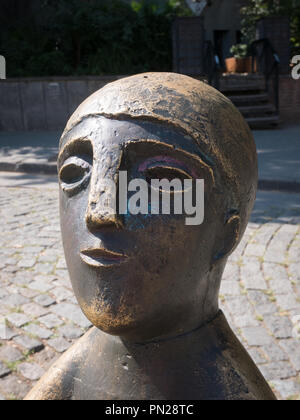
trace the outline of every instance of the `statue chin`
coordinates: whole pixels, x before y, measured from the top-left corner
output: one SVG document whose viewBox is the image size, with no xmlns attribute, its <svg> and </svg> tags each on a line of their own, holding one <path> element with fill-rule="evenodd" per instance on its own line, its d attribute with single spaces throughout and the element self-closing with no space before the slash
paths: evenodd
<svg viewBox="0 0 300 420">
<path fill-rule="evenodd" d="M 109 304 L 106 304 L 101 301 L 95 300 L 91 303 L 88 304 L 80 299 L 79 303 L 82 310 L 85 315 L 94 326 L 100 330 L 108 334 L 113 335 L 117 335 L 121 336 L 125 335 L 138 328 L 138 325 L 144 325 L 144 320 L 138 320 L 137 314 L 134 315 L 132 308 L 128 306 L 122 305 L 117 309 L 113 309 Z"/>
</svg>

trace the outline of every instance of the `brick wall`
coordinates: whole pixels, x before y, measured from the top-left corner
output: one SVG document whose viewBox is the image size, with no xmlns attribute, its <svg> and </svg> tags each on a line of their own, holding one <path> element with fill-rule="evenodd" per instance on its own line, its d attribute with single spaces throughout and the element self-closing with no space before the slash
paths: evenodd
<svg viewBox="0 0 300 420">
<path fill-rule="evenodd" d="M 62 129 L 71 115 L 82 101 L 94 92 L 109 83 L 124 76 L 104 76 L 102 77 L 83 77 L 79 78 L 73 77 L 9 79 L 0 81 L 0 131 L 6 131 L 58 130 Z"/>
<path fill-rule="evenodd" d="M 300 123 L 300 80 L 294 80 L 290 75 L 280 76 L 280 114 L 281 120 L 285 123 Z"/>
<path fill-rule="evenodd" d="M 91 94 L 102 87 L 106 84 L 124 76 L 106 76 L 102 77 L 64 78 L 20 79 L 0 80 L 0 131 L 20 131 L 43 130 L 57 130 L 62 129 L 65 125 L 67 120 L 81 102 Z M 300 123 L 300 80 L 293 80 L 291 75 L 282 75 L 280 78 L 280 115 L 283 123 Z M 249 84 L 257 80 L 258 76 L 249 76 Z"/>
</svg>

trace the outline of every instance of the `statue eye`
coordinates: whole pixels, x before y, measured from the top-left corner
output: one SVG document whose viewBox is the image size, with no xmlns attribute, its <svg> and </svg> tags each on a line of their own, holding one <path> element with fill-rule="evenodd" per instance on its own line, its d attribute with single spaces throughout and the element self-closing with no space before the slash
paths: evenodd
<svg viewBox="0 0 300 420">
<path fill-rule="evenodd" d="M 185 191 L 185 186 L 184 181 L 187 179 L 193 179 L 188 173 L 181 169 L 172 167 L 156 166 L 152 167 L 146 169 L 144 173 L 146 180 L 150 187 L 155 190 L 159 189 L 162 192 L 176 193 Z M 162 182 L 160 181 L 167 182 L 165 181 L 172 182 L 172 187 L 173 188 L 169 189 L 168 185 L 164 185 L 163 182 L 158 188 L 158 183 Z"/>
<path fill-rule="evenodd" d="M 160 180 L 165 179 L 169 181 L 171 181 L 177 179 L 181 181 L 183 183 L 185 179 L 191 179 L 192 177 L 184 171 L 180 169 L 176 168 L 159 166 L 160 167 L 154 167 L 146 169 L 145 174 L 146 179 L 149 184 L 151 184 L 151 180 Z"/>
<path fill-rule="evenodd" d="M 64 191 L 70 195 L 74 195 L 87 186 L 90 178 L 91 170 L 91 164 L 85 160 L 81 158 L 76 157 L 72 157 L 67 159 L 60 170 L 59 177 L 63 191 Z"/>
</svg>

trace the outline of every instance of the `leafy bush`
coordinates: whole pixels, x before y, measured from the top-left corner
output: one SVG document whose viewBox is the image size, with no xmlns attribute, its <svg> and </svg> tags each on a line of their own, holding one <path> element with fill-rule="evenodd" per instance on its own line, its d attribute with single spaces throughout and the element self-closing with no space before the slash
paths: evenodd
<svg viewBox="0 0 300 420">
<path fill-rule="evenodd" d="M 163 2 L 159 0 L 147 0 L 127 2 L 120 0 L 44 0 L 39 2 L 30 14 L 16 22 L 9 24 L 3 22 L 4 17 L 0 18 L 1 31 L 0 46 L 0 54 L 6 56 L 8 77 L 21 76 L 86 75 L 117 74 L 128 74 L 146 71 L 167 71 L 172 69 L 172 49 L 171 26 L 174 16 L 189 14 L 182 1 L 170 0 Z"/>
<path fill-rule="evenodd" d="M 291 38 L 292 52 L 293 54 L 300 53 L 300 0 L 249 0 L 249 4 L 241 9 L 242 21 L 242 28 L 243 42 L 249 45 L 255 40 L 256 30 L 256 23 L 262 18 L 272 16 L 286 16 L 290 18 L 291 26 Z"/>
<path fill-rule="evenodd" d="M 243 58 L 247 57 L 248 51 L 248 45 L 246 44 L 235 44 L 237 45 L 233 45 L 230 50 L 231 54 L 236 58 Z"/>
</svg>

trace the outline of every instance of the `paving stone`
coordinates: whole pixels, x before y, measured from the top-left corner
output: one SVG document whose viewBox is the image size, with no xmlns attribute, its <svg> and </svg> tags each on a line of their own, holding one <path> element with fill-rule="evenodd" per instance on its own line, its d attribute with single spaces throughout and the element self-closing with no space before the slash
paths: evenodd
<svg viewBox="0 0 300 420">
<path fill-rule="evenodd" d="M 277 313 L 278 310 L 275 304 L 273 303 L 268 303 L 270 304 L 261 305 L 257 305 L 255 308 L 256 312 L 261 316 L 270 315 Z"/>
<path fill-rule="evenodd" d="M 40 317 L 49 313 L 49 310 L 35 303 L 28 303 L 30 304 L 23 305 L 22 308 L 21 308 L 24 313 L 28 315 L 32 318 L 35 318 Z"/>
<path fill-rule="evenodd" d="M 247 293 L 248 296 L 251 303 L 253 303 L 255 306 L 260 305 L 269 304 L 270 302 L 269 296 L 264 292 L 263 291 L 253 290 L 249 290 Z"/>
<path fill-rule="evenodd" d="M 0 298 L 1 300 L 7 296 L 8 296 L 8 294 L 7 289 L 6 291 L 3 287 L 2 291 L 0 288 Z"/>
<path fill-rule="evenodd" d="M 296 380 L 292 380 L 288 379 L 290 380 L 272 380 L 272 383 L 274 387 L 281 395 L 284 400 L 286 400 L 297 395 L 300 395 L 300 385 Z"/>
<path fill-rule="evenodd" d="M 84 333 L 81 329 L 73 326 L 71 326 L 66 325 L 61 327 L 58 330 L 58 332 L 68 339 L 76 339 L 81 337 Z"/>
<path fill-rule="evenodd" d="M 296 371 L 291 365 L 289 362 L 273 362 L 275 363 L 271 363 L 264 365 L 259 366 L 259 368 L 267 381 L 272 381 L 278 379 L 287 379 L 296 376 L 297 372 Z"/>
<path fill-rule="evenodd" d="M 51 329 L 59 326 L 63 324 L 63 321 L 55 315 L 54 314 L 50 314 L 39 318 L 38 321 L 43 324 L 47 327 Z"/>
<path fill-rule="evenodd" d="M 298 230 L 298 226 L 288 225 L 290 224 L 286 224 L 281 226 L 274 236 L 269 245 L 266 252 L 265 257 L 265 261 L 284 264 L 286 261 L 286 255 L 288 248 L 292 241 L 295 237 Z"/>
<path fill-rule="evenodd" d="M 271 340 L 271 338 L 263 327 L 245 327 L 247 328 L 242 328 L 242 333 L 245 338 L 250 346 L 261 347 L 259 346 L 264 346 L 270 344 Z"/>
<path fill-rule="evenodd" d="M 264 254 L 266 250 L 266 248 L 263 244 L 259 244 L 256 240 L 252 240 L 254 241 L 249 243 L 248 244 L 245 251 L 245 256 L 250 257 L 256 257 L 258 258 L 263 257 Z"/>
<path fill-rule="evenodd" d="M 41 294 L 41 295 L 36 296 L 34 300 L 36 303 L 44 307 L 48 307 L 55 303 L 55 300 L 51 297 L 45 294 Z"/>
<path fill-rule="evenodd" d="M 67 281 L 68 281 L 69 286 L 70 285 L 69 274 L 67 270 L 65 269 L 56 269 L 56 274 L 58 278 L 62 280 L 63 279 Z M 63 249 L 62 252 L 63 254 Z"/>
<path fill-rule="evenodd" d="M 294 295 L 295 294 L 288 294 L 286 295 L 276 295 L 277 305 L 284 311 L 288 311 L 294 309 L 298 309 L 299 307 L 299 301 L 298 303 Z"/>
<path fill-rule="evenodd" d="M 292 243 L 289 250 L 288 254 L 288 259 L 289 263 L 294 262 L 296 263 L 300 261 L 300 235 L 299 232 L 295 239 Z"/>
<path fill-rule="evenodd" d="M 229 296 L 230 297 L 226 297 L 226 304 L 228 308 L 232 315 L 237 316 L 246 315 L 252 311 L 252 308 L 248 299 L 244 296 L 233 297 Z"/>
<path fill-rule="evenodd" d="M 278 344 L 273 342 L 274 343 L 262 347 L 263 352 L 265 353 L 270 362 L 286 361 L 289 360 L 289 357 L 287 353 L 278 346 Z"/>
<path fill-rule="evenodd" d="M 279 224 L 275 223 L 269 223 L 271 222 L 263 224 L 258 230 L 257 230 L 253 239 L 254 240 L 258 243 L 266 247 L 268 243 L 274 234 L 279 230 L 280 226 Z"/>
<path fill-rule="evenodd" d="M 48 330 L 49 329 L 42 328 L 34 324 L 32 324 L 28 326 L 23 329 L 28 333 L 41 339 L 48 339 L 53 335 L 52 331 Z"/>
<path fill-rule="evenodd" d="M 11 370 L 2 363 L 0 361 L 0 378 L 2 378 L 10 374 L 11 372 Z"/>
<path fill-rule="evenodd" d="M 43 367 L 43 368 L 46 372 L 61 355 L 49 347 L 47 347 L 35 355 L 34 356 L 34 362 Z"/>
<path fill-rule="evenodd" d="M 34 298 L 35 297 L 40 293 L 31 289 L 24 288 L 20 293 L 25 297 L 29 298 L 30 299 Z"/>
<path fill-rule="evenodd" d="M 26 381 L 22 381 L 17 375 L 18 374 L 10 374 L 10 375 L 2 379 L 1 378 L 0 385 L 1 393 L 7 397 L 7 399 L 16 399 L 21 400 L 27 395 L 31 388 L 31 384 L 26 383 Z"/>
<path fill-rule="evenodd" d="M 6 318 L 9 323 L 18 328 L 19 328 L 31 321 L 30 320 L 26 315 L 17 313 L 13 313 L 6 316 Z"/>
<path fill-rule="evenodd" d="M 264 274 L 267 279 L 269 284 L 269 288 L 276 294 L 282 294 L 293 293 L 293 291 L 287 272 L 286 268 L 278 264 L 266 263 L 263 266 Z"/>
<path fill-rule="evenodd" d="M 70 291 L 67 289 L 63 287 L 55 287 L 55 288 L 51 290 L 51 294 L 54 295 L 58 303 L 59 302 L 63 301 L 71 297 L 73 297 L 74 294 Z"/>
<path fill-rule="evenodd" d="M 52 273 L 54 269 L 53 264 L 45 263 L 39 263 L 35 265 L 35 270 L 37 273 L 46 274 L 50 274 Z"/>
<path fill-rule="evenodd" d="M 235 316 L 237 315 L 233 316 L 233 320 L 235 325 L 237 328 L 241 328 L 251 326 L 255 327 L 260 325 L 253 312 L 249 312 L 251 313 Z"/>
<path fill-rule="evenodd" d="M 43 250 L 45 248 L 41 247 L 26 247 L 26 246 L 22 248 L 22 254 L 29 254 L 36 255 L 40 254 Z M 29 218 L 27 219 L 32 221 L 32 223 L 35 223 L 36 219 Z"/>
<path fill-rule="evenodd" d="M 68 303 L 72 303 L 76 305 L 78 305 L 78 302 L 75 296 L 74 296 L 70 298 L 68 298 Z"/>
<path fill-rule="evenodd" d="M 29 299 L 19 294 L 13 294 L 11 295 L 6 297 L 4 301 L 5 306 L 12 307 L 20 307 L 20 306 L 29 302 Z"/>
<path fill-rule="evenodd" d="M 255 312 L 261 316 L 273 314 L 278 312 L 278 308 L 276 306 L 274 302 L 271 302 L 271 296 L 267 295 L 265 292 L 259 291 L 255 291 L 249 290 L 248 292 L 248 296 L 251 303 L 255 306 Z"/>
<path fill-rule="evenodd" d="M 15 266 L 7 266 L 1 270 L 3 271 L 1 272 L 5 273 L 9 273 L 13 274 L 17 272 L 17 267 Z"/>
<path fill-rule="evenodd" d="M 17 369 L 19 373 L 21 373 L 25 378 L 33 381 L 41 378 L 45 372 L 40 366 L 34 363 L 23 363 L 19 365 Z"/>
<path fill-rule="evenodd" d="M 36 258 L 24 258 L 20 260 L 17 265 L 18 265 L 19 268 L 31 268 L 35 265 L 36 261 Z"/>
<path fill-rule="evenodd" d="M 58 256 L 53 254 L 51 255 L 40 255 L 38 259 L 38 262 L 49 263 L 55 263 L 57 260 Z"/>
<path fill-rule="evenodd" d="M 294 264 L 290 264 L 288 270 L 290 274 L 291 275 L 293 280 L 297 282 L 300 282 L 300 270 L 299 263 L 292 263 Z"/>
<path fill-rule="evenodd" d="M 21 335 L 23 336 L 18 336 L 13 339 L 15 343 L 19 344 L 22 347 L 27 350 L 31 352 L 37 352 L 43 349 L 44 348 L 44 344 L 39 341 L 35 339 L 33 339 L 25 335 Z"/>
<path fill-rule="evenodd" d="M 50 284 L 44 281 L 40 280 L 36 280 L 29 284 L 29 286 L 30 288 L 38 291 L 43 293 L 47 292 L 53 288 L 54 287 Z"/>
<path fill-rule="evenodd" d="M 261 350 L 257 348 L 252 348 L 248 349 L 249 354 L 253 360 L 256 364 L 262 364 L 267 362 L 267 361 L 266 357 L 262 354 Z"/>
<path fill-rule="evenodd" d="M 7 346 L 0 347 L 0 360 L 3 362 L 9 363 L 13 363 L 23 359 L 23 356 L 21 352 L 16 348 L 11 345 L 5 345 Z"/>
<path fill-rule="evenodd" d="M 32 278 L 32 274 L 31 272 L 23 271 L 24 270 L 17 272 L 13 277 L 12 279 L 14 284 L 26 285 L 30 283 L 33 279 Z"/>
<path fill-rule="evenodd" d="M 68 349 L 71 345 L 72 344 L 62 338 L 56 338 L 48 341 L 49 346 L 53 347 L 54 349 L 60 353 L 62 353 Z"/>
<path fill-rule="evenodd" d="M 51 275 L 40 274 L 38 275 L 34 275 L 34 281 L 35 281 L 48 284 L 50 285 L 51 284 L 55 281 L 57 280 L 57 276 Z"/>
<path fill-rule="evenodd" d="M 83 328 L 87 328 L 91 326 L 91 324 L 83 314 L 79 307 L 76 306 L 72 304 L 66 303 L 61 303 L 52 307 L 51 309 L 54 313 L 63 318 L 73 322 L 74 323 Z"/>
<path fill-rule="evenodd" d="M 64 258 L 60 258 L 56 266 L 57 269 L 66 269 L 67 267 L 66 268 L 66 263 Z"/>
<path fill-rule="evenodd" d="M 9 296 L 10 295 L 20 294 L 20 293 L 22 290 L 22 288 L 18 286 L 13 284 L 14 285 L 12 285 L 7 286 L 6 290 L 9 292 Z"/>
<path fill-rule="evenodd" d="M 291 322 L 288 317 L 272 316 L 264 316 L 264 321 L 268 328 L 276 338 L 288 338 L 292 337 L 292 332 L 293 326 Z"/>
<path fill-rule="evenodd" d="M 300 340 L 282 340 L 281 339 L 280 344 L 287 353 L 288 354 L 292 364 L 299 373 L 300 371 Z"/>
<path fill-rule="evenodd" d="M 237 296 L 240 295 L 241 292 L 240 287 L 238 282 L 234 281 L 225 281 L 221 283 L 221 287 L 220 294 L 223 295 L 233 295 Z"/>
<path fill-rule="evenodd" d="M 0 339 L 3 340 L 10 340 L 18 335 L 18 333 L 11 328 L 2 323 L 0 323 Z"/>
<path fill-rule="evenodd" d="M 241 268 L 241 280 L 246 288 L 252 290 L 267 290 L 268 288 L 263 276 L 261 268 L 261 263 L 257 260 L 253 258 L 247 258 L 243 257 L 243 264 Z"/>
</svg>

